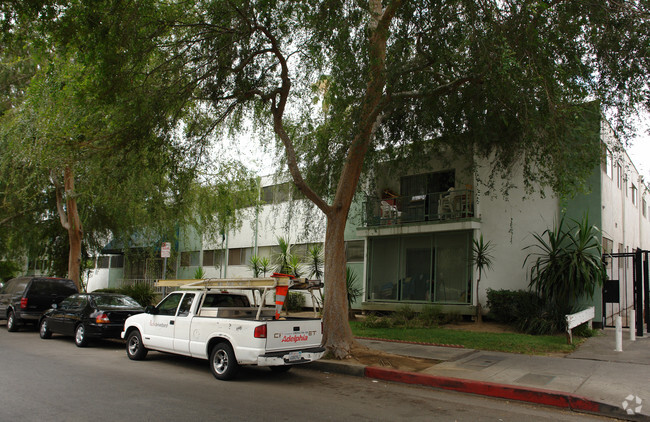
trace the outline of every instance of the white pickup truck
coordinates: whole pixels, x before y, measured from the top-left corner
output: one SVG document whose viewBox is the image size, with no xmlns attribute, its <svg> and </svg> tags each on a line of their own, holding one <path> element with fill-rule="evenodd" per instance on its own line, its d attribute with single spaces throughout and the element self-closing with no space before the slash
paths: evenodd
<svg viewBox="0 0 650 422">
<path fill-rule="evenodd" d="M 241 365 L 269 366 L 271 370 L 282 372 L 289 370 L 292 365 L 311 362 L 322 357 L 325 350 L 322 346 L 322 321 L 317 318 L 299 318 L 291 317 L 276 319 L 276 309 L 264 306 L 266 293 L 271 291 L 270 286 L 252 288 L 252 296 L 259 305 L 252 307 L 248 295 L 239 290 L 246 287 L 232 287 L 223 282 L 209 284 L 204 282 L 199 286 L 183 286 L 187 289 L 176 291 L 166 296 L 156 307 L 147 307 L 144 313 L 131 316 L 125 322 L 122 338 L 126 339 L 126 351 L 129 358 L 135 360 L 145 359 L 148 349 L 200 358 L 209 360 L 211 370 L 216 378 L 222 380 L 233 379 Z M 256 296 L 255 289 L 264 292 Z"/>
</svg>

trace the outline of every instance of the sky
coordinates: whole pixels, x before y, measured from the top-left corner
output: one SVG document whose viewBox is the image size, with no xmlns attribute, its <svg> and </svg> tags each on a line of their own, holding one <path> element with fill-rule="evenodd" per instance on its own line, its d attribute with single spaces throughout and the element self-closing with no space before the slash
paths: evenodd
<svg viewBox="0 0 650 422">
<path fill-rule="evenodd" d="M 650 184 L 650 113 L 647 113 L 640 121 L 635 135 L 631 142 L 631 145 L 626 148 L 630 157 L 640 174 L 644 177 L 646 184 Z"/>
</svg>

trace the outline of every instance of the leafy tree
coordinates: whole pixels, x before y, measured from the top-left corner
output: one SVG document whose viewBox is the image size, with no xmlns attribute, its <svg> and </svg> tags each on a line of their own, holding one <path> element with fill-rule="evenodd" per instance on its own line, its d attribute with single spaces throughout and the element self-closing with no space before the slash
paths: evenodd
<svg viewBox="0 0 650 422">
<path fill-rule="evenodd" d="M 263 134 L 269 127 L 285 149 L 286 164 L 297 188 L 326 215 L 325 269 L 328 279 L 328 300 L 324 310 L 325 344 L 337 357 L 346 357 L 354 340 L 348 324 L 345 279 L 344 226 L 364 168 L 385 159 L 428 157 L 432 154 L 492 162 L 492 176 L 483 182 L 490 186 L 521 164 L 529 190 L 538 181 L 565 195 L 579 188 L 601 155 L 597 143 L 584 141 L 589 127 L 587 115 L 599 117 L 598 110 L 586 110 L 582 103 L 592 98 L 624 115 L 648 98 L 649 6 L 644 2 L 567 1 L 555 2 L 520 0 L 498 1 L 371 0 L 362 3 L 343 0 L 240 0 L 195 2 L 117 1 L 91 2 L 82 0 L 57 9 L 67 35 L 78 46 L 92 46 L 87 55 L 97 61 L 110 89 L 119 92 L 131 79 L 154 81 L 181 105 L 191 102 L 198 104 L 191 115 L 183 114 L 198 142 L 225 122 L 236 131 L 248 116 Z"/>
</svg>

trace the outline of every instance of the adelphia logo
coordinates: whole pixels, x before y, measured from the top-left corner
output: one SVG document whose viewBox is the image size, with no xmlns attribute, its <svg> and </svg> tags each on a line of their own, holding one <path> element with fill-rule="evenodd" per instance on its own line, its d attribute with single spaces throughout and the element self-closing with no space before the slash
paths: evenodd
<svg viewBox="0 0 650 422">
<path fill-rule="evenodd" d="M 305 335 L 290 335 L 288 336 L 284 336 L 281 341 L 282 342 L 294 343 L 302 341 L 307 341 L 309 336 Z"/>
</svg>

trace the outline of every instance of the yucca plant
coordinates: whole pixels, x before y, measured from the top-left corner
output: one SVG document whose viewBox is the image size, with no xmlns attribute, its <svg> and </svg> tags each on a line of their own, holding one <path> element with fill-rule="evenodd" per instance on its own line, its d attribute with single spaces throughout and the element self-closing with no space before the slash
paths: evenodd
<svg viewBox="0 0 650 422">
<path fill-rule="evenodd" d="M 348 267 L 346 267 L 346 284 L 349 316 L 349 319 L 355 319 L 354 311 L 353 313 L 352 309 L 352 305 L 362 294 L 362 289 L 355 285 L 357 279 L 357 275 Z"/>
<path fill-rule="evenodd" d="M 288 274 L 291 272 L 291 268 L 289 264 L 291 257 L 290 250 L 290 246 L 288 241 L 282 237 L 277 237 L 279 252 L 274 255 L 274 260 L 275 266 L 274 271 L 279 273 Z"/>
<path fill-rule="evenodd" d="M 194 275 L 194 279 L 198 279 L 196 280 L 203 279 L 205 276 L 205 271 L 204 273 L 203 267 L 198 267 L 195 271 Z"/>
<path fill-rule="evenodd" d="M 291 274 L 297 277 L 300 277 L 302 272 L 302 260 L 300 256 L 292 254 L 289 255 L 288 267 L 291 271 Z"/>
<path fill-rule="evenodd" d="M 253 273 L 254 278 L 259 278 L 259 277 L 261 270 L 261 259 L 256 255 L 252 255 L 249 259 L 248 266 L 249 268 Z"/>
<path fill-rule="evenodd" d="M 587 214 L 580 222 L 573 220 L 575 227 L 571 228 L 565 228 L 564 216 L 552 230 L 547 229 L 541 235 L 533 234 L 538 243 L 527 248 L 536 248 L 537 252 L 530 253 L 524 262 L 524 266 L 530 257 L 536 260 L 530 270 L 530 282 L 529 286 L 544 298 L 562 308 L 569 308 L 581 298 L 585 296 L 592 298 L 597 286 L 601 286 L 606 277 L 606 272 L 601 257 L 601 247 L 598 228 L 589 224 Z"/>
<path fill-rule="evenodd" d="M 270 270 L 270 261 L 268 257 L 263 257 L 259 259 L 259 269 L 262 273 L 264 278 L 266 275 Z"/>
<path fill-rule="evenodd" d="M 308 277 L 313 279 L 322 280 L 323 275 L 324 259 L 324 254 L 322 244 L 315 244 L 308 247 L 307 256 L 307 267 Z"/>
<path fill-rule="evenodd" d="M 479 239 L 473 239 L 473 262 L 478 271 L 478 276 L 476 284 L 476 292 L 477 302 L 476 317 L 478 323 L 482 322 L 482 309 L 479 297 L 479 285 L 483 271 L 492 268 L 492 261 L 493 257 L 491 253 L 492 247 L 491 241 L 484 242 L 483 235 L 481 234 Z"/>
</svg>

